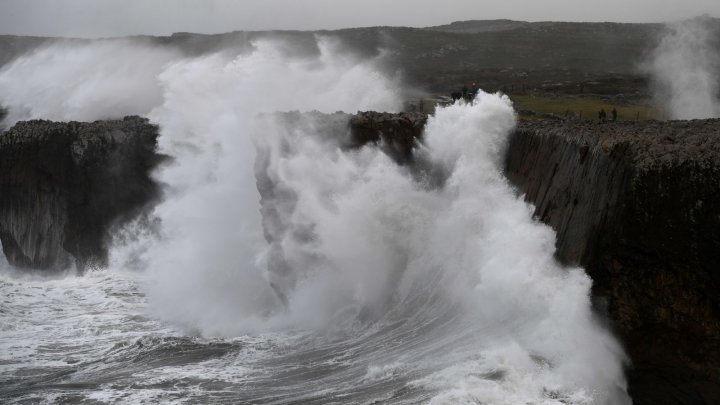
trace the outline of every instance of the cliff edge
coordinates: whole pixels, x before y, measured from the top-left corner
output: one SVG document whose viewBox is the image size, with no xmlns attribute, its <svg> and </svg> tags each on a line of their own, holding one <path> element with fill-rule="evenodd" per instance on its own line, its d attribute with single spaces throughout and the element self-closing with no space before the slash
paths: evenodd
<svg viewBox="0 0 720 405">
<path fill-rule="evenodd" d="M 112 225 L 135 217 L 141 209 L 158 195 L 159 189 L 150 177 L 150 171 L 162 159 L 156 153 L 157 127 L 140 117 L 127 117 L 123 120 L 109 121 L 59 123 L 41 120 L 19 122 L 0 136 L 0 239 L 5 255 L 10 263 L 18 267 L 44 269 L 68 267 L 73 261 L 80 269 L 106 264 L 108 231 Z"/>
<path fill-rule="evenodd" d="M 506 161 L 506 175 L 535 207 L 535 216 L 557 230 L 557 258 L 565 263 L 582 265 L 594 281 L 593 292 L 599 307 L 604 307 L 633 361 L 629 373 L 630 393 L 636 404 L 711 404 L 720 399 L 720 297 L 717 293 L 720 283 L 720 147 L 720 120 L 626 123 L 522 122 L 511 138 Z"/>
</svg>

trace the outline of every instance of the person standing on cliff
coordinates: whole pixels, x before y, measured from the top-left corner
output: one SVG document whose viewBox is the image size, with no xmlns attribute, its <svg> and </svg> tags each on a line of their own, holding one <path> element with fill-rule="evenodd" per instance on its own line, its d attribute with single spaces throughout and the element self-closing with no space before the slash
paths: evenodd
<svg viewBox="0 0 720 405">
<path fill-rule="evenodd" d="M 616 108 L 612 108 L 614 109 L 611 111 L 612 120 L 613 122 L 617 121 L 618 112 L 617 112 Z"/>
<path fill-rule="evenodd" d="M 607 115 L 604 109 L 604 108 L 599 111 L 598 116 L 600 122 L 605 122 Z"/>
</svg>

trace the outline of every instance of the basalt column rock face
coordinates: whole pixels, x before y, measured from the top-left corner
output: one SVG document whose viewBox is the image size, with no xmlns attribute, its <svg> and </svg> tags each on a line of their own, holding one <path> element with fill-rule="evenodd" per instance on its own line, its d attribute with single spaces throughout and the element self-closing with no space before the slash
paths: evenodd
<svg viewBox="0 0 720 405">
<path fill-rule="evenodd" d="M 75 122 L 61 123 L 39 120 L 18 123 L 0 136 L 0 240 L 8 261 L 15 266 L 38 269 L 62 268 L 74 261 L 81 268 L 105 264 L 107 260 L 106 242 L 109 228 L 136 215 L 159 194 L 159 187 L 150 179 L 150 172 L 162 159 L 155 153 L 157 128 L 141 117 L 127 117 L 123 120 L 86 123 Z"/>
<path fill-rule="evenodd" d="M 625 345 L 632 362 L 629 372 L 630 393 L 636 404 L 720 404 L 720 119 L 703 121 L 588 124 L 565 122 L 522 122 L 511 139 L 506 164 L 506 175 L 536 208 L 535 215 L 557 231 L 557 257 L 565 263 L 583 265 L 594 281 L 594 291 Z"/>
</svg>

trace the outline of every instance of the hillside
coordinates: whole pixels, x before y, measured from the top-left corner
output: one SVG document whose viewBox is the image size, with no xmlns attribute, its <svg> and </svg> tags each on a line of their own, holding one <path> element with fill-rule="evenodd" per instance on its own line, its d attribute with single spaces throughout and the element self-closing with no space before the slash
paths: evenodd
<svg viewBox="0 0 720 405">
<path fill-rule="evenodd" d="M 336 37 L 350 49 L 362 55 L 377 55 L 380 48 L 389 51 L 388 67 L 404 71 L 409 84 L 435 92 L 446 91 L 447 87 L 472 80 L 481 81 L 488 77 L 486 87 L 496 87 L 504 83 L 535 86 L 543 80 L 533 79 L 532 72 L 548 72 L 551 80 L 563 77 L 572 81 L 588 80 L 587 77 L 602 74 L 633 75 L 640 60 L 653 44 L 663 26 L 656 24 L 581 23 L 549 22 L 533 23 L 507 20 L 465 21 L 429 28 L 378 27 L 346 29 L 331 31 L 278 31 L 234 32 L 214 35 L 179 33 L 164 37 L 136 37 L 165 46 L 177 47 L 190 54 L 199 54 L 233 47 L 240 51 L 249 50 L 251 42 L 260 38 L 283 38 L 297 53 L 318 52 L 314 43 L 315 35 Z M 43 38 L 0 36 L 0 66 L 25 51 L 48 41 Z"/>
</svg>

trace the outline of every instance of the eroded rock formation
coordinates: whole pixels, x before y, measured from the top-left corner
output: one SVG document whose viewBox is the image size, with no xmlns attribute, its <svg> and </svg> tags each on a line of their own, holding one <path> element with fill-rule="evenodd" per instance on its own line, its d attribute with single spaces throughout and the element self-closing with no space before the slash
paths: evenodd
<svg viewBox="0 0 720 405">
<path fill-rule="evenodd" d="M 39 269 L 62 268 L 74 262 L 81 268 L 105 264 L 107 259 L 106 244 L 109 230 L 112 225 L 134 217 L 138 212 L 158 195 L 159 189 L 149 176 L 150 171 L 161 159 L 155 152 L 157 128 L 141 117 L 128 117 L 122 120 L 87 123 L 73 122 L 61 123 L 39 120 L 20 122 L 0 136 L 0 240 L 8 261 L 15 266 Z"/>
<path fill-rule="evenodd" d="M 632 360 L 632 367 L 629 371 L 630 392 L 636 404 L 711 404 L 720 400 L 720 268 L 720 120 L 624 123 L 523 122 L 512 137 L 508 151 L 506 175 L 536 207 L 535 215 L 557 231 L 557 256 L 562 262 L 582 265 L 594 280 L 594 295 L 606 311 L 622 339 Z"/>
</svg>

